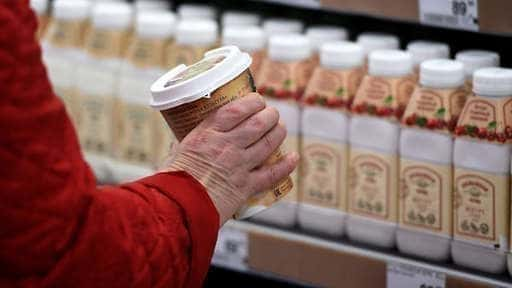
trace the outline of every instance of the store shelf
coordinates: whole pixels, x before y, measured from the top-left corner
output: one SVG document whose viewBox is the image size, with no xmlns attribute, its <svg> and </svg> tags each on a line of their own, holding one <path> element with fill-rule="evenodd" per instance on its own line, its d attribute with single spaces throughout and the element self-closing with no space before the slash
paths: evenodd
<svg viewBox="0 0 512 288">
<path fill-rule="evenodd" d="M 307 8 L 313 9 L 317 9 L 321 8 L 320 0 L 260 0 L 258 1 L 285 5 L 296 7 Z"/>
<path fill-rule="evenodd" d="M 298 245 L 322 250 L 324 254 L 331 254 L 343 261 L 349 262 L 357 258 L 357 263 L 345 263 L 346 267 L 351 267 L 360 274 L 379 271 L 377 274 L 385 273 L 386 275 L 376 275 L 376 278 L 384 278 L 388 281 L 399 281 L 408 287 L 417 281 L 422 281 L 429 285 L 437 281 L 445 284 L 433 287 L 467 287 L 512 287 L 512 280 L 506 275 L 492 275 L 469 270 L 450 264 L 438 264 L 414 259 L 401 255 L 397 252 L 380 250 L 352 243 L 345 239 L 323 239 L 313 235 L 307 235 L 297 231 L 285 230 L 243 221 L 230 221 L 223 228 L 220 233 L 213 264 L 222 267 L 250 273 L 261 273 L 262 277 L 268 277 L 274 272 L 279 278 L 288 277 L 290 280 L 322 286 L 331 286 L 333 282 L 318 283 L 302 278 L 291 278 L 287 275 L 281 275 L 280 271 L 271 271 L 259 270 L 253 267 L 254 261 L 250 260 L 254 253 L 265 253 L 269 251 L 255 251 L 251 248 L 252 242 L 267 237 L 284 241 L 283 247 L 291 246 L 290 253 L 298 253 L 293 247 Z M 270 260 L 280 266 L 279 261 L 286 261 L 290 259 L 297 259 L 296 255 L 289 255 L 284 252 Z M 397 279 L 396 269 L 410 271 L 411 275 L 402 279 Z M 330 266 L 335 264 L 331 261 L 324 261 L 325 268 L 319 267 L 318 270 L 330 270 Z M 359 265 L 361 257 L 373 263 L 372 265 Z M 349 280 L 340 275 L 339 285 Z M 364 283 L 357 283 L 353 278 L 351 283 L 356 283 L 358 287 L 366 287 Z M 220 246 L 234 246 L 228 251 Z M 283 266 L 292 264 L 282 262 Z M 419 279 L 421 274 L 426 279 Z M 374 287 L 381 287 L 380 283 Z"/>
</svg>

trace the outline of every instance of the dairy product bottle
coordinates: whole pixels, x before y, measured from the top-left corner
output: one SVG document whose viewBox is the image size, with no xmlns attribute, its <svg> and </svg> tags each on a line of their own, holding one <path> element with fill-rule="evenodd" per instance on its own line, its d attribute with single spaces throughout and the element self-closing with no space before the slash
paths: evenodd
<svg viewBox="0 0 512 288">
<path fill-rule="evenodd" d="M 263 21 L 263 29 L 267 37 L 276 36 L 286 34 L 301 34 L 304 28 L 304 24 L 300 21 L 296 20 L 281 18 L 270 18 Z"/>
<path fill-rule="evenodd" d="M 400 252 L 436 261 L 447 261 L 450 256 L 450 246 L 452 235 L 452 187 L 452 166 L 453 142 L 452 133 L 467 96 L 464 86 L 464 77 L 463 64 L 457 61 L 442 59 L 434 59 L 421 62 L 419 83 L 412 95 L 403 117 L 400 139 L 399 225 L 397 233 L 397 244 Z"/>
<path fill-rule="evenodd" d="M 76 70 L 84 56 L 83 47 L 83 39 L 89 15 L 90 2 L 86 0 L 78 0 L 74 1 L 62 0 L 57 0 L 53 2 L 53 19 L 43 40 L 43 59 L 48 69 L 48 74 L 56 95 L 62 99 L 66 107 L 72 121 L 76 128 L 79 126 L 80 116 L 80 109 L 77 105 L 76 92 L 75 93 Z"/>
<path fill-rule="evenodd" d="M 510 144 L 512 137 L 512 69 L 496 68 L 482 68 L 473 73 L 473 88 L 474 96 L 468 98 L 461 113 L 455 132 L 457 136 L 454 149 L 454 239 L 451 249 L 454 262 L 460 265 L 492 273 L 502 273 L 506 266 L 506 255 L 509 243 L 510 215 Z"/>
<path fill-rule="evenodd" d="M 312 63 L 313 67 L 319 66 L 320 60 L 320 50 L 321 46 L 325 44 L 330 42 L 337 41 L 346 40 L 348 36 L 347 30 L 341 27 L 333 26 L 311 26 L 306 29 L 306 35 L 310 41 L 312 48 L 313 52 Z"/>
<path fill-rule="evenodd" d="M 222 38 L 222 45 L 234 45 L 238 47 L 243 51 L 249 53 L 252 59 L 250 70 L 256 82 L 258 81 L 256 78 L 259 72 L 265 53 L 266 38 L 263 30 L 259 27 L 253 26 L 249 27 L 232 25 L 231 26 L 224 28 Z"/>
<path fill-rule="evenodd" d="M 38 24 L 38 26 L 36 34 L 37 38 L 40 39 L 44 36 L 48 22 L 49 22 L 49 18 L 47 14 L 48 8 L 48 0 L 30 0 L 30 6 L 33 10 L 37 16 Z"/>
<path fill-rule="evenodd" d="M 239 11 L 235 11 L 227 11 L 222 14 L 221 22 L 223 29 L 230 26 L 240 27 L 243 26 L 258 26 L 260 23 L 260 17 L 258 14 L 246 12 Z"/>
<path fill-rule="evenodd" d="M 119 86 L 118 125 L 119 129 L 115 149 L 117 161 L 112 162 L 115 166 L 112 172 L 115 182 L 122 182 L 151 174 L 158 163 L 162 162 L 167 155 L 159 155 L 160 151 L 169 150 L 171 138 L 168 129 L 163 129 L 166 124 L 156 112 L 146 105 L 151 98 L 150 86 L 157 78 L 165 72 L 163 68 L 165 49 L 174 31 L 175 16 L 172 12 L 144 11 L 137 14 L 135 28 L 135 36 L 128 49 L 126 57 L 121 68 Z"/>
<path fill-rule="evenodd" d="M 169 10 L 171 7 L 171 3 L 165 0 L 137 0 L 134 2 L 134 6 L 136 13 L 138 13 L 144 11 L 162 11 Z"/>
<path fill-rule="evenodd" d="M 351 146 L 349 159 L 348 194 L 348 213 L 346 229 L 350 239 L 376 246 L 389 248 L 394 246 L 398 212 L 398 148 L 400 127 L 398 122 L 414 88 L 415 83 L 412 74 L 412 60 L 409 53 L 398 50 L 378 50 L 371 53 L 369 57 L 369 74 L 365 76 L 358 90 L 352 106 L 352 117 L 349 130 L 349 142 Z"/>
<path fill-rule="evenodd" d="M 391 49 L 399 49 L 400 42 L 398 38 L 394 35 L 384 33 L 374 32 L 365 32 L 358 35 L 356 42 L 363 47 L 364 52 L 367 57 L 372 52 L 376 50 Z"/>
<path fill-rule="evenodd" d="M 217 15 L 216 9 L 212 6 L 200 4 L 183 4 L 178 7 L 177 11 L 178 17 L 179 15 L 180 20 L 192 20 L 194 19 L 199 20 L 203 20 L 207 19 L 214 20 L 216 19 Z"/>
<path fill-rule="evenodd" d="M 361 46 L 354 43 L 338 41 L 325 44 L 320 49 L 320 66 L 316 68 L 305 92 L 301 126 L 302 141 L 301 150 L 302 169 L 301 174 L 298 216 L 299 225 L 305 230 L 332 236 L 339 236 L 343 234 L 346 213 L 348 149 L 348 132 L 349 118 L 347 112 L 363 76 L 364 54 Z"/>
<path fill-rule="evenodd" d="M 447 44 L 439 42 L 420 40 L 409 42 L 405 50 L 411 54 L 414 68 L 415 76 L 419 79 L 419 74 L 420 64 L 424 61 L 432 59 L 448 59 L 450 56 L 450 48 Z"/>
<path fill-rule="evenodd" d="M 191 18 L 193 19 L 180 20 L 176 28 L 175 41 L 173 45 L 169 45 L 167 53 L 166 67 L 171 68 L 181 64 L 189 65 L 200 60 L 205 52 L 216 46 L 218 35 L 218 26 L 216 22 L 208 19 L 204 20 Z"/>
<path fill-rule="evenodd" d="M 473 73 L 477 70 L 481 68 L 492 67 L 498 67 L 500 64 L 500 55 L 492 51 L 482 50 L 464 50 L 459 52 L 455 56 L 455 60 L 463 63 L 465 71 L 466 79 L 466 86 L 468 93 L 472 93 L 472 85 Z"/>
<path fill-rule="evenodd" d="M 309 63 L 311 52 L 309 41 L 305 36 L 293 34 L 286 34 L 281 36 L 274 36 L 270 38 L 269 43 L 268 57 L 264 60 L 258 76 L 257 86 L 260 93 L 268 98 L 267 105 L 275 107 L 279 111 L 281 119 L 287 127 L 288 133 L 283 145 L 285 151 L 299 153 L 300 149 L 299 125 L 300 121 L 300 106 L 298 102 L 301 98 L 312 72 Z M 265 211 L 254 216 L 255 220 L 290 228 L 295 225 L 298 196 L 298 174 L 297 168 L 291 175 L 294 185 L 293 189 L 280 201 Z"/>
<path fill-rule="evenodd" d="M 125 3 L 116 2 L 100 3 L 94 5 L 92 13 L 92 24 L 85 43 L 86 57 L 77 72 L 77 98 L 81 112 L 78 130 L 81 145 L 85 152 L 86 160 L 90 163 L 100 181 L 110 181 L 109 158 L 112 154 L 113 142 L 116 138 L 117 130 L 115 126 L 119 71 L 122 61 L 122 57 L 127 46 L 126 39 L 132 20 L 132 13 L 131 6 Z"/>
</svg>

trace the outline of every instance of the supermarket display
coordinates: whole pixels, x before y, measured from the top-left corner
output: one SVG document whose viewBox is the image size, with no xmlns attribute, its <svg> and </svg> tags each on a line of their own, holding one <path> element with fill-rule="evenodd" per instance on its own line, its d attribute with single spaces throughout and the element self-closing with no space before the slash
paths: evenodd
<svg viewBox="0 0 512 288">
<path fill-rule="evenodd" d="M 348 36 L 347 30 L 341 27 L 329 26 L 311 26 L 306 29 L 305 35 L 310 41 L 313 53 L 313 65 L 315 66 L 319 65 L 320 59 L 320 48 L 325 44 L 329 42 L 337 41 L 346 40 Z"/>
<path fill-rule="evenodd" d="M 183 4 L 178 7 L 177 12 L 178 16 L 183 20 L 202 20 L 206 19 L 215 20 L 217 16 L 217 12 L 215 8 L 211 6 L 207 5 L 199 4 Z"/>
<path fill-rule="evenodd" d="M 290 33 L 301 34 L 304 28 L 304 24 L 301 21 L 289 19 L 279 18 L 271 18 L 263 21 L 262 27 L 265 33 L 268 37 L 285 34 Z"/>
<path fill-rule="evenodd" d="M 464 50 L 455 54 L 455 60 L 463 63 L 465 72 L 466 82 L 466 87 L 468 91 L 472 92 L 473 73 L 477 70 L 481 68 L 492 67 L 498 67 L 500 64 L 500 56 L 496 52 L 483 50 Z"/>
<path fill-rule="evenodd" d="M 231 26 L 241 27 L 242 26 L 257 26 L 260 24 L 261 18 L 258 14 L 238 11 L 227 11 L 222 14 L 221 23 L 222 27 L 225 28 Z"/>
<path fill-rule="evenodd" d="M 350 124 L 349 141 L 351 146 L 349 162 L 348 191 L 348 204 L 347 233 L 350 239 L 381 247 L 392 248 L 395 244 L 395 232 L 397 225 L 398 207 L 398 149 L 400 128 L 397 120 L 402 116 L 403 110 L 407 104 L 415 85 L 412 75 L 412 63 L 411 54 L 398 50 L 376 50 L 370 54 L 368 62 L 368 75 L 364 77 L 354 100 L 352 108 L 353 116 Z"/>
<path fill-rule="evenodd" d="M 406 48 L 407 52 L 411 54 L 414 67 L 415 74 L 419 79 L 419 72 L 421 63 L 427 60 L 434 59 L 446 59 L 450 57 L 450 50 L 449 46 L 445 43 L 421 40 L 417 40 L 409 43 Z"/>
<path fill-rule="evenodd" d="M 455 263 L 491 273 L 499 273 L 504 271 L 506 267 L 506 253 L 508 253 L 510 224 L 510 162 L 511 154 L 509 145 L 511 136 L 510 117 L 510 105 L 512 97 L 512 70 L 501 68 L 483 68 L 475 71 L 473 78 L 473 91 L 475 95 L 467 99 L 455 129 L 456 138 L 454 152 L 454 240 L 452 244 L 452 256 Z"/>
<path fill-rule="evenodd" d="M 134 8 L 137 13 L 143 11 L 164 11 L 170 9 L 171 3 L 165 0 L 135 0 L 134 4 Z"/>
<path fill-rule="evenodd" d="M 241 52 L 236 46 L 226 46 L 206 52 L 202 60 L 189 66 L 179 65 L 157 80 L 151 87 L 152 98 L 151 105 L 155 109 L 159 110 L 178 140 L 179 142 L 194 128 L 198 125 L 211 113 L 220 107 L 255 90 L 254 83 L 249 68 L 251 61 L 249 54 Z M 264 210 L 278 200 L 286 196 L 293 187 L 292 180 L 288 176 L 270 190 L 250 198 L 247 205 L 239 210 L 235 218 L 240 219 L 250 217 Z M 222 185 L 222 176 L 201 171 L 195 175 L 201 183 L 213 183 L 210 185 Z M 282 156 L 281 151 L 277 149 L 265 162 L 266 166 L 277 163 Z M 175 166 L 182 167 L 188 167 L 187 162 L 193 160 L 178 157 L 174 159 Z"/>
<path fill-rule="evenodd" d="M 389 49 L 399 49 L 400 42 L 398 37 L 394 35 L 384 33 L 370 32 L 366 32 L 361 34 L 357 38 L 357 43 L 362 46 L 366 56 L 368 56 L 372 52 L 376 50 Z"/>
<path fill-rule="evenodd" d="M 42 38 L 45 33 L 49 19 L 47 12 L 48 12 L 48 7 L 49 1 L 47 0 L 30 0 L 30 5 L 36 14 L 37 15 L 38 23 L 37 37 Z"/>
<path fill-rule="evenodd" d="M 422 62 L 420 69 L 419 83 L 412 95 L 403 117 L 404 126 L 401 131 L 400 143 L 399 224 L 397 235 L 397 245 L 401 252 L 432 260 L 445 261 L 449 259 L 452 234 L 452 166 L 453 144 L 452 134 L 467 96 L 464 86 L 464 77 L 463 64 L 452 60 L 436 59 Z"/>
</svg>

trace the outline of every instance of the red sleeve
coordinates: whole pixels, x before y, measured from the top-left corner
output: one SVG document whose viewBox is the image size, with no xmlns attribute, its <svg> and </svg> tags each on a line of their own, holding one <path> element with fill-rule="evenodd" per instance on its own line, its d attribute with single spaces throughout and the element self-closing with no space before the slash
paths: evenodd
<svg viewBox="0 0 512 288">
<path fill-rule="evenodd" d="M 53 94 L 41 61 L 41 53 L 34 36 L 36 26 L 34 14 L 28 9 L 28 0 L 1 0 L 0 6 L 0 245 L 0 287 L 154 287 L 199 287 L 207 272 L 218 230 L 219 217 L 204 188 L 191 177 L 182 172 L 162 173 L 118 187 L 97 188 L 93 175 L 81 155 L 75 133 L 62 104 Z"/>
</svg>

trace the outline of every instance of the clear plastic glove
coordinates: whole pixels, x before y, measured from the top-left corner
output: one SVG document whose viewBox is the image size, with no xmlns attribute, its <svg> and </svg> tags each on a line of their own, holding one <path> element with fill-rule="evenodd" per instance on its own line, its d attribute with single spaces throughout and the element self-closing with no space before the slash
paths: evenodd
<svg viewBox="0 0 512 288">
<path fill-rule="evenodd" d="M 175 148 L 168 171 L 182 170 L 187 172 L 204 185 L 219 214 L 221 225 L 231 218 L 250 196 L 270 188 L 292 172 L 297 165 L 299 157 L 296 153 L 285 155 L 280 162 L 269 166 L 260 166 L 281 144 L 286 136 L 286 129 L 279 121 L 279 114 L 275 108 L 267 107 L 263 98 L 254 92 L 218 109 L 208 117 L 182 140 Z"/>
</svg>

